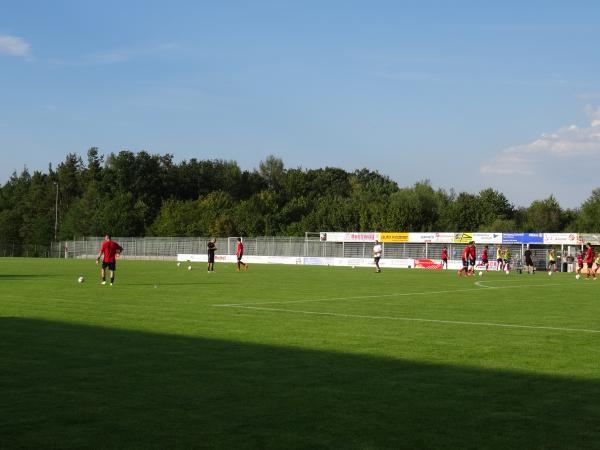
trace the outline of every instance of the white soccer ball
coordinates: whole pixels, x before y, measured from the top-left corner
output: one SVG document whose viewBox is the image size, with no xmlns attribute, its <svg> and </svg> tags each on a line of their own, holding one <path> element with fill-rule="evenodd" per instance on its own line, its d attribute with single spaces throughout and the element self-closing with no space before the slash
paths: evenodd
<svg viewBox="0 0 600 450">
<path fill-rule="evenodd" d="M 552 274 L 551 270 L 550 272 L 549 270 L 548 275 L 551 276 Z"/>
<path fill-rule="evenodd" d="M 481 271 L 479 271 L 478 275 L 481 276 L 483 275 L 483 272 Z"/>
<path fill-rule="evenodd" d="M 83 283 L 85 280 L 86 279 L 82 276 L 81 275 L 78 279 L 78 280 L 79 283 Z"/>
<path fill-rule="evenodd" d="M 191 271 L 192 270 L 192 266 L 190 264 L 187 269 L 189 270 L 187 271 Z"/>
<path fill-rule="evenodd" d="M 177 266 L 178 268 L 181 264 L 181 262 L 177 262 Z"/>
<path fill-rule="evenodd" d="M 580 279 L 580 274 L 576 274 L 575 278 L 578 280 Z"/>
<path fill-rule="evenodd" d="M 509 275 L 510 271 L 509 273 L 509 270 L 505 270 L 506 275 Z"/>
</svg>

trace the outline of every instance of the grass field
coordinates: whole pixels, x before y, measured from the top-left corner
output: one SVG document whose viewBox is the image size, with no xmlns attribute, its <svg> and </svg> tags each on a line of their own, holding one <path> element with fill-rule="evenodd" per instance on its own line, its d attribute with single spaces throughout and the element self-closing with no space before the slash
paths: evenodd
<svg viewBox="0 0 600 450">
<path fill-rule="evenodd" d="M 571 274 L 507 275 L 495 272 L 473 279 L 457 279 L 455 272 L 388 270 L 376 275 L 371 269 L 289 266 L 252 266 L 248 272 L 235 273 L 233 265 L 217 264 L 216 273 L 208 274 L 200 263 L 191 272 L 170 262 L 120 261 L 115 287 L 101 286 L 94 261 L 26 259 L 0 259 L 0 448 L 189 448 L 256 449 L 498 448 L 600 448 L 600 281 L 576 281 Z M 81 274 L 88 279 L 82 285 L 76 282 Z"/>
</svg>

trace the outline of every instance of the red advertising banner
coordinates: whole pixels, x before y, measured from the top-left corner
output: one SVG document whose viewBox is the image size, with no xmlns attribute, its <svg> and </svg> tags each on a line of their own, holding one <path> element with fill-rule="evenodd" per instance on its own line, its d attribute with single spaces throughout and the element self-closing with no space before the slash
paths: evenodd
<svg viewBox="0 0 600 450">
<path fill-rule="evenodd" d="M 435 261 L 430 259 L 415 259 L 414 262 L 414 268 L 418 268 L 436 270 L 440 270 L 443 268 L 443 264 L 440 262 Z"/>
</svg>

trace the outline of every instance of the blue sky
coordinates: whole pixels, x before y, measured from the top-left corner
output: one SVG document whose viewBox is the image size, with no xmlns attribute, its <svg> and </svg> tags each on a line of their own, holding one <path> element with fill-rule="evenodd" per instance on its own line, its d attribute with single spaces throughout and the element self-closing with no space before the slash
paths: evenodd
<svg viewBox="0 0 600 450">
<path fill-rule="evenodd" d="M 435 187 L 475 192 L 489 186 L 503 191 L 516 206 L 554 194 L 564 206 L 579 206 L 600 183 L 600 49 L 598 42 L 600 3 L 592 1 L 259 1 L 36 1 L 0 2 L 0 183 L 4 183 L 15 169 L 46 170 L 49 162 L 57 165 L 70 151 L 84 155 L 88 147 L 97 146 L 103 154 L 124 150 L 172 153 L 178 161 L 191 158 L 236 160 L 243 168 L 252 169 L 270 153 L 283 158 L 286 167 L 339 167 L 349 170 L 365 167 L 385 173 L 404 186 L 428 178 Z"/>
</svg>

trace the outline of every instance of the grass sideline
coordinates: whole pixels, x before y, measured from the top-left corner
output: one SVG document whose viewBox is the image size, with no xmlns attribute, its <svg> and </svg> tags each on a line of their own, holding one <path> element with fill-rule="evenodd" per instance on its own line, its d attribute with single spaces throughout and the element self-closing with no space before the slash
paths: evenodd
<svg viewBox="0 0 600 450">
<path fill-rule="evenodd" d="M 333 448 L 356 449 L 389 448 L 600 448 L 600 281 L 576 281 L 571 274 L 506 275 L 500 271 L 471 279 L 457 278 L 455 273 L 419 270 L 385 270 L 379 275 L 369 269 L 253 265 L 248 272 L 236 273 L 233 265 L 216 264 L 216 273 L 207 274 L 204 264 L 194 264 L 191 272 L 170 262 L 120 261 L 115 287 L 99 285 L 98 269 L 91 260 L 0 259 L 0 448 L 287 448 Z M 86 283 L 76 283 L 79 275 L 86 276 Z"/>
</svg>

